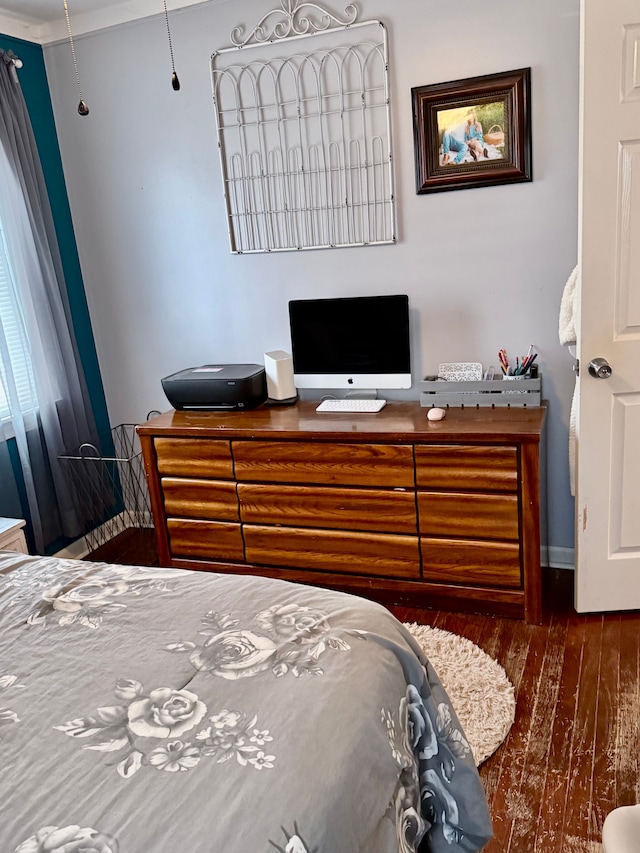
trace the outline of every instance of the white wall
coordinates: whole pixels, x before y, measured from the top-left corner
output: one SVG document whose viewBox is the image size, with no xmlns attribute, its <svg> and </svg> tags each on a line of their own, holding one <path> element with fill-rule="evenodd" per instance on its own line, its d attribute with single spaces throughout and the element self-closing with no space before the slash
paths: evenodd
<svg viewBox="0 0 640 853">
<path fill-rule="evenodd" d="M 501 0 L 426 4 L 421 0 L 362 0 L 359 18 L 384 20 L 389 30 L 399 241 L 391 246 L 238 256 L 230 255 L 217 149 L 209 69 L 210 53 L 230 44 L 229 33 L 238 23 L 251 27 L 273 6 L 258 0 L 222 1 L 174 12 L 170 18 L 176 67 L 183 88 L 174 93 L 164 15 L 77 38 L 76 49 L 84 97 L 91 110 L 87 119 L 77 116 L 77 94 L 68 44 L 46 47 L 45 56 L 86 290 L 112 424 L 143 420 L 149 410 L 169 408 L 159 380 L 175 370 L 208 362 L 261 362 L 264 350 L 289 348 L 287 302 L 292 298 L 407 292 L 412 306 L 414 389 L 394 396 L 417 399 L 420 379 L 444 361 L 476 361 L 497 365 L 497 350 L 504 345 L 513 356 L 535 343 L 549 407 L 548 433 L 549 545 L 562 549 L 573 546 L 573 505 L 568 486 L 567 433 L 573 380 L 571 356 L 558 342 L 558 313 L 563 286 L 577 259 L 577 193 L 579 0 Z M 415 194 L 411 87 L 526 67 L 532 67 L 533 183 L 420 195 Z"/>
</svg>

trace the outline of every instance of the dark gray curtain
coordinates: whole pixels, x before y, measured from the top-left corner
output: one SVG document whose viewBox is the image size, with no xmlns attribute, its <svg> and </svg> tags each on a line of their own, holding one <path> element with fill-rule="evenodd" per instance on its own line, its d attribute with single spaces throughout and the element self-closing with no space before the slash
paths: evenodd
<svg viewBox="0 0 640 853">
<path fill-rule="evenodd" d="M 84 442 L 97 443 L 96 427 L 72 325 L 70 310 L 52 214 L 34 135 L 11 52 L 0 51 L 0 215 L 30 344 L 38 401 L 38 415 L 35 422 L 12 411 L 12 435 L 17 444 L 31 518 L 36 549 L 43 554 L 45 544 L 60 536 L 75 538 L 82 532 L 82 523 L 59 457 Z"/>
<path fill-rule="evenodd" d="M 16 483 L 8 446 L 5 442 L 0 441 L 0 516 L 12 518 L 22 518 L 22 508 L 18 489 Z"/>
</svg>

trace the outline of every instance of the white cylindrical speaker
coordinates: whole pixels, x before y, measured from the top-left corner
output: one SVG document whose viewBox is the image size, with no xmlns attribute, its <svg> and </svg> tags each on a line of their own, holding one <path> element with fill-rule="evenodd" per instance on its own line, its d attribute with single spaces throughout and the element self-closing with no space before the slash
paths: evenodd
<svg viewBox="0 0 640 853">
<path fill-rule="evenodd" d="M 297 397 L 297 392 L 294 382 L 294 376 L 292 356 L 286 352 L 281 350 L 264 353 L 264 359 L 268 396 L 270 400 L 279 401 L 294 401 Z"/>
</svg>

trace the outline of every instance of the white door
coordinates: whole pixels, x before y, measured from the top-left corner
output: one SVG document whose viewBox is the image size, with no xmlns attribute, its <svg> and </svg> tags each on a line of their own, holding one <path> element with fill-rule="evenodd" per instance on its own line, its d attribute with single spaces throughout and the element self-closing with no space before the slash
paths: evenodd
<svg viewBox="0 0 640 853">
<path fill-rule="evenodd" d="M 640 6 L 636 0 L 582 0 L 582 57 L 579 262 L 581 275 L 581 303 L 578 338 L 578 355 L 580 366 L 576 458 L 576 609 L 581 612 L 640 608 Z M 589 372 L 589 362 L 596 358 L 606 359 L 612 370 L 610 378 L 594 378 Z"/>
</svg>

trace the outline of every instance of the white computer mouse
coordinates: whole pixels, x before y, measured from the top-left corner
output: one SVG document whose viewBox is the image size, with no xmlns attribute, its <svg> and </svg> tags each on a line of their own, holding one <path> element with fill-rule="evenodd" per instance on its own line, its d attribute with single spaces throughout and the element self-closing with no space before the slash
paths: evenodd
<svg viewBox="0 0 640 853">
<path fill-rule="evenodd" d="M 437 407 L 433 407 L 428 410 L 427 415 L 428 420 L 433 421 L 438 421 L 443 419 L 446 414 L 446 410 L 442 408 Z"/>
</svg>

